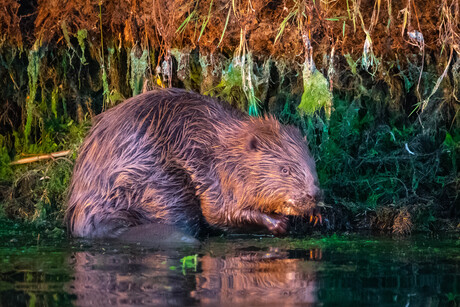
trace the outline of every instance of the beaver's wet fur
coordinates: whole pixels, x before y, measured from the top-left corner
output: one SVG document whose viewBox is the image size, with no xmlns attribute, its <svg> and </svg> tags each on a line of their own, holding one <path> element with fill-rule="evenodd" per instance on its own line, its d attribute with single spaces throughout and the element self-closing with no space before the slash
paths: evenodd
<svg viewBox="0 0 460 307">
<path fill-rule="evenodd" d="M 316 205 L 320 192 L 314 161 L 298 129 L 290 126 L 283 126 L 273 117 L 250 117 L 215 99 L 179 89 L 165 89 L 150 92 L 134 97 L 98 116 L 89 134 L 81 147 L 75 166 L 70 188 L 66 221 L 72 235 L 80 237 L 117 237 L 130 227 L 150 223 L 161 223 L 177 226 L 188 234 L 196 236 L 204 229 L 245 232 L 264 229 L 274 234 L 282 234 L 287 231 L 288 215 L 316 215 Z"/>
</svg>

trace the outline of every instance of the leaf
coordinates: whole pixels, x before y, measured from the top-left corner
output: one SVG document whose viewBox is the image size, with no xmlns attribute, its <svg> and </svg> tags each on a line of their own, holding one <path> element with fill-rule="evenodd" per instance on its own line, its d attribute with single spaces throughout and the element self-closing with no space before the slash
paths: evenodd
<svg viewBox="0 0 460 307">
<path fill-rule="evenodd" d="M 195 272 L 197 268 L 198 259 L 198 255 L 196 254 L 194 255 L 186 256 L 181 259 L 182 269 L 183 274 L 185 275 L 186 268 L 187 269 L 194 269 Z"/>
<path fill-rule="evenodd" d="M 194 16 L 196 12 L 195 10 L 190 13 L 190 14 L 182 23 L 178 28 L 176 31 L 176 33 L 182 33 L 185 29 L 187 25 L 191 20 Z"/>
<path fill-rule="evenodd" d="M 282 22 L 279 29 L 280 29 L 276 37 L 275 38 L 274 44 L 276 44 L 276 43 L 284 31 L 285 28 L 287 23 L 290 19 L 296 15 L 297 15 L 298 9 L 298 8 L 289 13 L 288 15 Z"/>
<path fill-rule="evenodd" d="M 219 47 L 222 41 L 228 25 L 231 9 L 232 8 L 229 8 L 225 24 L 224 29 L 222 33 L 221 37 L 217 46 L 216 49 Z"/>
<path fill-rule="evenodd" d="M 200 40 L 200 39 L 210 19 L 212 7 L 213 5 L 213 0 L 210 3 L 210 5 L 209 9 L 208 14 L 205 21 L 202 26 L 198 40 L 199 42 Z"/>
</svg>

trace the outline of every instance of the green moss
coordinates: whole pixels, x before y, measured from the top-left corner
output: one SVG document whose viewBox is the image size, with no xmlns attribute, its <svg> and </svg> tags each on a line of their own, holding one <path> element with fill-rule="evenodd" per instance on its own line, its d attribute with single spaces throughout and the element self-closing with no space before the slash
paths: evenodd
<svg viewBox="0 0 460 307">
<path fill-rule="evenodd" d="M 85 56 L 85 40 L 87 39 L 87 35 L 88 33 L 86 29 L 79 29 L 76 36 L 80 47 L 81 53 L 80 60 L 83 65 L 85 65 L 87 64 Z"/>
<path fill-rule="evenodd" d="M 350 54 L 348 53 L 344 55 L 344 56 L 348 64 L 353 75 L 356 75 L 357 73 L 357 62 L 353 60 Z"/>
<path fill-rule="evenodd" d="M 448 132 L 446 132 L 446 134 L 445 138 L 443 142 L 443 145 L 447 152 L 450 153 L 452 164 L 453 169 L 453 173 L 458 173 L 458 164 L 457 166 L 458 160 L 457 162 L 458 157 L 457 156 L 459 152 L 460 154 L 460 131 L 453 131 L 453 135 Z"/>
<path fill-rule="evenodd" d="M 106 107 L 110 107 L 111 106 L 111 102 L 109 98 L 110 91 L 109 88 L 108 79 L 107 75 L 106 70 L 103 66 L 102 69 L 102 76 L 103 92 L 104 102 Z"/>
<path fill-rule="evenodd" d="M 235 59 L 229 63 L 226 69 L 223 71 L 221 80 L 217 86 L 205 94 L 212 93 L 224 100 L 229 101 L 233 106 L 237 107 L 241 110 L 245 110 L 245 105 L 244 103 L 246 99 L 245 95 L 242 89 L 243 80 L 242 79 L 242 71 L 238 62 L 237 63 Z"/>
<path fill-rule="evenodd" d="M 27 73 L 29 80 L 28 84 L 29 88 L 29 93 L 26 99 L 26 121 L 24 129 L 24 134 L 25 144 L 28 144 L 29 138 L 31 132 L 34 115 L 35 107 L 35 100 L 37 92 L 38 84 L 38 78 L 40 70 L 40 61 L 43 56 L 43 53 L 41 49 L 36 47 L 29 51 Z"/>
<path fill-rule="evenodd" d="M 149 64 L 148 59 L 149 61 L 149 54 L 147 50 L 142 50 L 142 54 L 139 56 L 137 53 L 140 51 L 136 48 L 132 48 L 130 54 L 130 67 L 131 71 L 130 76 L 130 81 L 129 81 L 134 97 L 142 92 L 145 74 Z"/>
<path fill-rule="evenodd" d="M 58 117 L 57 108 L 57 107 L 59 96 L 58 97 L 59 90 L 56 86 L 53 90 L 51 98 L 51 110 L 53 114 L 55 119 Z"/>
<path fill-rule="evenodd" d="M 105 96 L 109 107 L 115 105 L 116 103 L 125 99 L 124 95 L 121 92 L 120 84 L 120 80 L 121 76 L 117 65 L 120 61 L 120 51 L 115 47 L 108 47 L 107 49 L 108 53 L 107 58 L 107 66 L 108 76 L 105 77 L 105 84 L 103 84 Z M 108 80 L 110 80 L 110 85 L 108 84 Z"/>
<path fill-rule="evenodd" d="M 9 164 L 11 161 L 8 153 L 8 149 L 6 145 L 5 138 L 3 135 L 0 135 L 0 181 L 4 181 L 9 182 L 11 181 L 13 172 L 12 171 L 11 167 Z M 1 212 L 0 215 L 1 217 Z"/>
<path fill-rule="evenodd" d="M 62 21 L 61 23 L 61 27 L 64 38 L 66 43 L 69 48 L 72 48 L 72 44 L 71 43 L 66 21 Z"/>
<path fill-rule="evenodd" d="M 316 111 L 322 108 L 327 106 L 332 101 L 332 96 L 328 88 L 329 85 L 326 78 L 318 71 L 316 70 L 312 73 L 309 72 L 308 69 L 304 69 L 304 74 L 303 81 L 304 91 L 302 95 L 301 101 L 298 107 L 300 111 L 306 114 L 312 114 Z"/>
<path fill-rule="evenodd" d="M 251 53 L 248 53 L 246 59 L 247 63 L 243 66 L 244 72 L 243 87 L 243 91 L 245 92 L 248 102 L 248 114 L 252 116 L 257 116 L 260 114 L 259 109 L 259 101 L 255 94 L 255 85 L 254 87 L 255 78 L 253 75 L 253 68 L 254 66 Z"/>
<path fill-rule="evenodd" d="M 243 57 L 235 57 L 226 67 L 223 71 L 221 81 L 217 86 L 205 93 L 206 94 L 210 93 L 217 96 L 222 99 L 230 102 L 234 106 L 242 110 L 247 110 L 249 115 L 254 116 L 260 115 L 260 101 L 258 97 L 260 95 L 257 85 L 259 84 L 259 80 L 254 73 L 255 66 L 252 59 L 252 55 L 250 53 Z M 266 81 L 264 77 L 264 69 L 262 73 L 262 78 Z"/>
<path fill-rule="evenodd" d="M 190 64 L 190 51 L 188 50 L 171 49 L 170 52 L 172 56 L 176 59 L 177 63 L 177 75 L 178 79 L 182 81 L 184 83 L 184 87 L 189 90 L 193 89 L 192 88 L 192 80 Z"/>
</svg>

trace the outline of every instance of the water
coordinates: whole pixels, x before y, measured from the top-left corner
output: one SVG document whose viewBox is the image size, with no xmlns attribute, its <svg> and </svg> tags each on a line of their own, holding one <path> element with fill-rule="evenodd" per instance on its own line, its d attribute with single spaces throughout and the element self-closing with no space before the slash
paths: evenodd
<svg viewBox="0 0 460 307">
<path fill-rule="evenodd" d="M 219 237 L 208 239 L 200 248 L 180 248 L 161 250 L 132 245 L 67 239 L 60 230 L 44 232 L 5 222 L 0 228 L 0 306 L 106 306 L 110 305 L 141 306 L 175 305 L 180 306 L 214 306 L 218 305 L 237 306 L 376 306 L 458 306 L 460 302 L 460 241 L 458 235 L 440 237 L 426 236 L 415 236 L 408 238 L 396 238 L 358 234 L 342 235 L 315 235 L 311 238 L 304 239 L 243 236 Z"/>
</svg>

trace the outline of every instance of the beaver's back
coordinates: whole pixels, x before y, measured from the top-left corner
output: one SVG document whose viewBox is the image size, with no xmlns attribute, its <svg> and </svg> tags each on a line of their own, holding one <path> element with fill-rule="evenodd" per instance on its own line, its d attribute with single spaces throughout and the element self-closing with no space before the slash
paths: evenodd
<svg viewBox="0 0 460 307">
<path fill-rule="evenodd" d="M 181 219 L 167 212 L 173 212 L 175 208 L 149 208 L 144 205 L 158 189 L 174 189 L 176 184 L 178 197 L 182 197 L 188 201 L 197 204 L 195 188 L 185 163 L 191 154 L 208 157 L 212 154 L 209 150 L 216 136 L 213 123 L 242 115 L 230 111 L 212 99 L 187 91 L 174 89 L 150 92 L 134 97 L 98 116 L 95 123 L 80 149 L 80 153 L 75 165 L 70 190 L 66 218 L 70 231 L 77 236 L 96 237 L 116 235 L 127 227 L 157 220 Z"/>
</svg>

